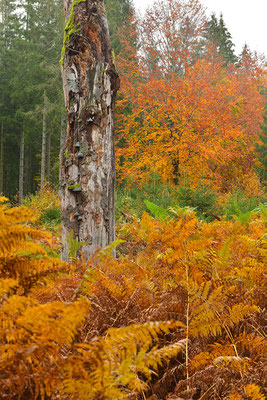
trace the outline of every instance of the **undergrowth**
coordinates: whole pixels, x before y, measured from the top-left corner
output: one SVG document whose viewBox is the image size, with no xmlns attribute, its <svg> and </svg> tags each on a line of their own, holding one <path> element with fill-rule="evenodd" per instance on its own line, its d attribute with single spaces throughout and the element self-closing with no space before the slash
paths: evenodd
<svg viewBox="0 0 267 400">
<path fill-rule="evenodd" d="M 82 258 L 67 264 L 48 256 L 42 243 L 53 246 L 51 233 L 41 232 L 31 227 L 34 220 L 34 212 L 26 207 L 10 208 L 3 203 L 6 199 L 1 198 L 0 215 L 0 321 L 0 372 L 1 398 L 16 399 L 122 399 L 141 400 L 194 399 L 263 400 L 265 395 L 264 380 L 264 355 L 266 348 L 264 329 L 264 270 L 266 255 L 265 225 L 263 217 L 266 211 L 263 207 L 252 214 L 251 219 L 246 222 L 237 219 L 206 222 L 199 220 L 191 208 L 172 207 L 161 217 L 160 211 L 148 202 L 151 212 L 159 213 L 156 218 L 145 213 L 140 220 L 132 216 L 130 222 L 121 224 L 116 259 L 112 255 L 111 247 L 98 253 L 88 263 Z"/>
<path fill-rule="evenodd" d="M 59 197 L 57 191 L 51 188 L 47 183 L 43 188 L 35 193 L 28 196 L 23 200 L 23 205 L 31 209 L 33 212 L 37 220 L 39 220 L 42 225 L 46 227 L 54 227 L 58 226 L 61 222 L 61 206 Z"/>
</svg>

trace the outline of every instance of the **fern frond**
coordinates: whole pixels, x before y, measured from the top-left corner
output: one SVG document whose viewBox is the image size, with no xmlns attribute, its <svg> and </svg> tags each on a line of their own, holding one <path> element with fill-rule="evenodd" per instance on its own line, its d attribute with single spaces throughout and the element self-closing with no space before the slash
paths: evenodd
<svg viewBox="0 0 267 400">
<path fill-rule="evenodd" d="M 213 364 L 217 367 L 224 368 L 230 367 L 233 371 L 237 372 L 241 371 L 244 372 L 248 369 L 249 361 L 248 359 L 239 357 L 237 356 L 219 356 L 213 360 Z"/>
<path fill-rule="evenodd" d="M 163 220 L 163 221 L 169 218 L 170 216 L 170 214 L 168 210 L 158 206 L 155 204 L 147 200 L 144 200 L 144 202 L 146 206 L 155 218 L 159 220 Z"/>
<path fill-rule="evenodd" d="M 229 400 L 243 400 L 242 396 L 238 393 L 235 391 L 234 391 L 226 398 Z"/>
<path fill-rule="evenodd" d="M 252 305 L 241 303 L 233 305 L 231 308 L 228 309 L 228 315 L 225 316 L 224 322 L 227 326 L 232 328 L 233 327 L 241 321 L 251 314 L 259 312 L 259 308 L 255 305 Z"/>
<path fill-rule="evenodd" d="M 39 243 L 34 242 L 42 240 L 48 241 L 51 237 L 51 233 L 47 232 L 43 232 L 24 224 L 27 221 L 33 221 L 34 219 L 32 211 L 25 207 L 17 207 L 8 209 L 6 205 L 0 205 L 0 278 L 8 277 L 18 281 L 17 289 L 20 294 L 26 293 L 33 285 L 37 283 L 39 279 L 48 273 L 62 270 L 64 264 L 57 259 L 48 258 L 45 248 Z"/>
<path fill-rule="evenodd" d="M 245 389 L 246 394 L 250 397 L 251 400 L 265 400 L 265 396 L 261 393 L 261 388 L 259 386 L 252 384 L 248 384 L 250 385 L 246 385 L 244 389 Z"/>
<path fill-rule="evenodd" d="M 220 286 L 212 290 L 211 290 L 209 282 L 205 282 L 199 286 L 195 284 L 190 282 L 190 286 L 189 290 L 190 296 L 190 306 L 189 329 L 189 334 L 196 337 L 199 336 L 204 336 L 221 334 L 223 328 L 222 324 L 217 317 L 217 313 L 221 313 L 223 311 L 226 298 L 222 291 L 222 286 Z"/>
<path fill-rule="evenodd" d="M 5 386 L 6 391 L 16 390 L 18 397 L 26 390 L 28 385 L 34 388 L 36 399 L 41 392 L 48 394 L 57 390 L 57 385 L 60 385 L 61 374 L 60 367 L 64 360 L 62 349 L 67 346 L 71 346 L 79 328 L 84 320 L 85 313 L 88 311 L 88 303 L 79 301 L 68 305 L 62 303 L 54 302 L 49 304 L 41 305 L 35 300 L 21 296 L 12 296 L 2 304 L 0 312 L 0 348 L 1 352 L 0 359 L 0 383 Z"/>
<path fill-rule="evenodd" d="M 178 342 L 172 344 L 159 349 L 151 350 L 147 355 L 145 360 L 147 365 L 155 370 L 157 370 L 159 366 L 162 366 L 163 362 L 174 357 L 180 352 L 185 350 L 186 344 L 187 339 L 183 339 Z"/>
<path fill-rule="evenodd" d="M 18 281 L 15 279 L 0 279 L 0 301 L 4 295 L 7 295 L 15 290 L 18 286 Z"/>
<path fill-rule="evenodd" d="M 159 340 L 159 336 L 170 331 L 176 327 L 185 327 L 181 322 L 166 322 L 153 322 L 140 325 L 131 325 L 125 328 L 113 329 L 108 330 L 106 337 L 100 337 L 88 344 L 83 343 L 77 346 L 79 352 L 82 356 L 80 359 L 76 357 L 67 365 L 66 369 L 67 379 L 64 384 L 64 392 L 73 395 L 79 391 L 81 400 L 86 399 L 93 399 L 101 395 L 110 400 L 116 394 L 118 399 L 125 398 L 125 389 L 139 392 L 147 388 L 147 383 L 139 377 L 140 372 L 149 381 L 151 376 L 162 362 L 176 356 L 185 346 L 185 340 L 158 350 L 152 345 Z M 78 371 L 85 371 L 81 366 L 76 369 L 77 365 L 82 362 L 88 364 L 87 373 L 78 382 L 73 379 Z M 81 386 L 86 389 L 85 392 L 80 390 Z M 87 397 L 82 397 L 84 392 Z"/>
</svg>

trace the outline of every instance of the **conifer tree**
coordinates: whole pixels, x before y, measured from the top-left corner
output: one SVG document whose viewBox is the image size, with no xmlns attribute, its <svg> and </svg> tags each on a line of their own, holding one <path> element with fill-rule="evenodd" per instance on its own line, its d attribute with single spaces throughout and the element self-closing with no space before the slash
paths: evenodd
<svg viewBox="0 0 267 400">
<path fill-rule="evenodd" d="M 24 127 L 25 145 L 25 192 L 31 192 L 36 189 L 41 170 L 42 120 L 41 116 L 43 109 L 43 92 L 47 91 L 48 105 L 47 125 L 48 137 L 52 134 L 52 140 L 50 164 L 57 166 L 54 170 L 58 172 L 58 163 L 60 128 L 60 118 L 63 106 L 62 84 L 60 75 L 59 56 L 62 45 L 63 13 L 61 0 L 24 0 L 20 2 L 2 0 L 1 5 L 1 21 L 0 28 L 1 40 L 0 59 L 1 71 L 0 94 L 1 114 L 0 118 L 2 135 L 1 139 L 4 149 L 3 153 L 5 160 L 0 163 L 3 167 L 3 192 L 9 196 L 14 196 L 19 188 L 19 161 L 22 126 Z M 54 181 L 58 178 L 54 172 Z"/>
<path fill-rule="evenodd" d="M 237 58 L 234 53 L 234 44 L 232 41 L 232 37 L 225 24 L 222 12 L 220 15 L 220 19 L 218 20 L 215 13 L 213 13 L 210 18 L 207 25 L 207 31 L 206 36 L 208 40 L 212 42 L 215 46 L 218 53 L 222 58 L 226 64 L 235 63 L 237 62 Z"/>
<path fill-rule="evenodd" d="M 18 166 L 19 150 L 19 145 L 20 127 L 14 123 L 14 117 L 15 111 L 12 102 L 12 90 L 11 77 L 13 76 L 14 66 L 13 49 L 16 45 L 19 39 L 21 32 L 22 25 L 18 15 L 16 2 L 13 0 L 2 0 L 0 4 L 0 68 L 1 72 L 0 87 L 0 107 L 1 111 L 0 115 L 1 131 L 1 155 L 0 170 L 1 182 L 1 191 L 6 193 L 8 189 L 14 192 L 18 180 L 14 181 L 13 176 L 18 174 Z"/>
<path fill-rule="evenodd" d="M 111 44 L 113 50 L 116 55 L 120 53 L 122 46 L 119 35 L 119 31 L 121 27 L 127 23 L 131 14 L 132 0 L 104 0 L 108 20 L 109 28 L 110 32 Z"/>
</svg>

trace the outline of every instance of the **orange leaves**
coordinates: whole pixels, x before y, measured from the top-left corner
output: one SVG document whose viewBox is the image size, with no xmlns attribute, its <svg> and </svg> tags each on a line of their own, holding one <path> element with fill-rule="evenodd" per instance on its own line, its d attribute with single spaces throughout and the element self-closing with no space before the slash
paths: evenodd
<svg viewBox="0 0 267 400">
<path fill-rule="evenodd" d="M 131 224 L 124 225 L 120 234 L 128 241 L 120 240 L 94 256 L 86 265 L 81 260 L 72 266 L 67 274 L 54 274 L 53 261 L 28 246 L 27 263 L 20 269 L 19 258 L 7 269 L 1 270 L 0 291 L 2 298 L 0 309 L 0 382 L 2 391 L 7 398 L 63 398 L 68 397 L 80 399 L 125 399 L 130 396 L 137 399 L 140 393 L 163 399 L 173 396 L 185 399 L 197 392 L 199 398 L 209 395 L 215 398 L 238 398 L 263 399 L 260 383 L 263 378 L 263 355 L 266 351 L 262 327 L 263 315 L 264 266 L 265 246 L 263 237 L 265 227 L 259 213 L 255 213 L 247 224 L 236 221 L 217 221 L 209 224 L 199 221 L 190 209 L 173 208 L 167 211 L 147 202 L 150 210 L 162 220 L 154 219 L 145 213 L 140 221 L 133 218 Z M 23 293 L 19 291 L 31 273 L 36 268 L 36 282 L 44 285 Z M 13 212 L 18 225 L 11 225 L 14 235 L 21 219 Z M 111 251 L 118 243 L 117 258 L 112 256 Z M 24 243 L 22 228 L 19 232 L 19 244 Z M 18 250 L 14 242 L 8 253 Z M 25 231 L 37 238 L 37 232 Z M 46 303 L 41 305 L 37 298 Z M 42 274 L 48 275 L 44 280 Z"/>
<path fill-rule="evenodd" d="M 26 293 L 41 277 L 46 275 L 48 271 L 58 271 L 63 268 L 63 263 L 56 259 L 48 258 L 46 250 L 40 243 L 35 242 L 45 239 L 46 241 L 50 240 L 51 234 L 48 232 L 42 232 L 24 224 L 34 221 L 34 217 L 32 211 L 25 207 L 6 208 L 8 207 L 0 204 L 0 221 L 1 225 L 0 230 L 0 277 L 6 277 L 14 279 L 18 285 L 12 285 L 14 290 L 20 293 Z"/>
<path fill-rule="evenodd" d="M 61 374 L 60 369 L 60 365 L 63 361 L 61 353 L 62 349 L 71 345 L 77 332 L 77 329 L 84 319 L 84 315 L 88 308 L 86 302 L 77 302 L 69 305 L 54 302 L 49 304 L 41 305 L 35 300 L 21 296 L 12 296 L 2 304 L 0 312 L 0 322 L 1 326 L 0 335 L 0 347 L 1 353 L 0 360 L 1 386 L 4 393 L 11 393 L 18 396 L 27 394 L 27 390 L 31 391 L 28 398 L 36 398 L 39 394 L 43 398 L 50 393 L 54 393 L 58 390 Z"/>
<path fill-rule="evenodd" d="M 119 58 L 117 64 L 121 74 L 121 89 L 123 97 L 117 108 L 118 130 L 118 156 L 117 169 L 121 179 L 145 182 L 151 173 L 158 173 L 162 179 L 176 184 L 180 182 L 183 174 L 187 176 L 190 183 L 194 185 L 205 179 L 205 183 L 210 183 L 222 191 L 229 191 L 238 181 L 242 183 L 243 177 L 252 173 L 255 161 L 254 148 L 262 116 L 264 99 L 260 93 L 263 71 L 259 67 L 255 69 L 255 60 L 250 60 L 254 73 L 248 68 L 242 68 L 232 65 L 226 67 L 211 47 L 203 49 L 204 44 L 201 40 L 205 19 L 202 8 L 197 0 L 184 3 L 176 0 L 159 3 L 149 10 L 140 23 L 140 49 L 130 45 Z M 134 69 L 124 67 L 134 54 L 135 58 L 135 65 Z"/>
</svg>

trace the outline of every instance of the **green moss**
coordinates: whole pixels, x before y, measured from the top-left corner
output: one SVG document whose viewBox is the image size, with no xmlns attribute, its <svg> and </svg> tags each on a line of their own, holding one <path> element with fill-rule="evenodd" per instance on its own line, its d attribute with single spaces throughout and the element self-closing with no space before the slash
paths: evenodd
<svg viewBox="0 0 267 400">
<path fill-rule="evenodd" d="M 63 64 L 64 56 L 65 54 L 66 46 L 71 36 L 76 34 L 81 31 L 80 30 L 79 25 L 80 27 L 80 23 L 79 22 L 76 26 L 74 23 L 75 10 L 74 12 L 74 10 L 77 5 L 82 2 L 84 2 L 87 0 L 75 0 L 72 5 L 72 6 L 69 19 L 66 26 L 64 30 L 64 34 L 63 45 L 61 53 L 60 64 L 64 65 Z"/>
<path fill-rule="evenodd" d="M 68 191 L 69 190 L 73 190 L 72 191 L 77 188 L 81 189 L 81 188 L 80 184 L 73 184 L 75 185 L 71 185 L 67 186 Z"/>
<path fill-rule="evenodd" d="M 113 48 L 111 51 L 112 59 L 112 60 L 115 65 L 115 53 Z"/>
<path fill-rule="evenodd" d="M 67 148 L 64 152 L 64 155 L 66 159 L 69 159 L 70 157 L 70 155 Z"/>
</svg>

